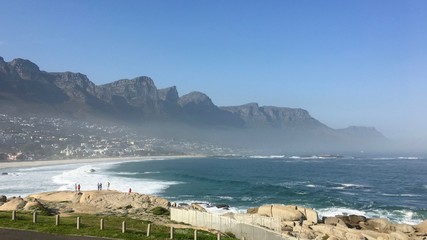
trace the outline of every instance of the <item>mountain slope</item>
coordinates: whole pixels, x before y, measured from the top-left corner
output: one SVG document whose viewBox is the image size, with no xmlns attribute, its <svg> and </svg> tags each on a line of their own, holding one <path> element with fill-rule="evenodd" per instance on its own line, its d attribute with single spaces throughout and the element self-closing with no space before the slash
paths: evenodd
<svg viewBox="0 0 427 240">
<path fill-rule="evenodd" d="M 336 130 L 327 126 L 311 116 L 307 110 L 282 107 L 262 106 L 252 103 L 239 106 L 217 107 L 206 94 L 199 92 L 192 92 L 180 97 L 175 86 L 163 89 L 157 89 L 153 80 L 148 77 L 139 77 L 132 79 L 124 79 L 102 85 L 96 85 L 87 78 L 84 74 L 68 72 L 49 72 L 41 71 L 37 65 L 28 60 L 18 59 L 6 62 L 0 56 L 0 112 L 17 114 L 21 113 L 48 114 L 88 119 L 108 119 L 126 121 L 140 124 L 145 123 L 188 125 L 192 130 L 186 132 L 194 132 L 201 139 L 210 139 L 217 142 L 257 147 L 258 140 L 264 144 L 270 146 L 276 145 L 279 150 L 283 146 L 298 146 L 305 143 L 307 149 L 326 149 L 330 146 L 345 148 L 356 147 L 357 149 L 368 146 L 370 142 L 378 144 L 386 141 L 385 137 L 373 128 L 358 127 Z M 182 131 L 171 131 L 165 134 L 182 135 Z M 213 128 L 215 132 L 209 132 Z"/>
</svg>

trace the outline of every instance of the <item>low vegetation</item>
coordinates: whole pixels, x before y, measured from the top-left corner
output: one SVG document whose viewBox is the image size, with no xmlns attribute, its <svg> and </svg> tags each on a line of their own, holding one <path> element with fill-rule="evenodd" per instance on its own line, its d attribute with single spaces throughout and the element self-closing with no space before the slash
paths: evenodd
<svg viewBox="0 0 427 240">
<path fill-rule="evenodd" d="M 150 237 L 147 237 L 147 227 L 150 222 L 123 217 L 113 216 L 79 215 L 72 215 L 65 217 L 61 217 L 59 226 L 55 226 L 55 216 L 42 215 L 38 215 L 37 223 L 33 223 L 33 217 L 32 213 L 24 212 L 18 212 L 16 216 L 16 220 L 12 220 L 11 216 L 11 212 L 0 212 L 0 227 L 27 230 L 32 230 L 46 233 L 62 235 L 72 235 L 93 236 L 120 239 L 170 239 L 170 227 L 162 225 L 157 225 L 151 224 L 151 232 Z M 193 239 L 194 230 L 189 228 L 187 229 L 176 229 L 174 239 Z M 203 240 L 216 240 L 216 235 L 203 231 L 198 231 L 198 239 Z M 80 216 L 80 229 L 76 229 L 76 224 L 77 216 Z M 122 222 L 126 220 L 126 232 L 122 234 Z M 100 218 L 104 219 L 104 230 L 100 230 Z M 236 239 L 224 236 L 221 239 L 231 240 Z"/>
<path fill-rule="evenodd" d="M 151 212 L 155 215 L 170 215 L 170 214 L 169 210 L 168 210 L 164 208 L 159 206 L 160 207 L 156 207 L 151 210 Z"/>
</svg>

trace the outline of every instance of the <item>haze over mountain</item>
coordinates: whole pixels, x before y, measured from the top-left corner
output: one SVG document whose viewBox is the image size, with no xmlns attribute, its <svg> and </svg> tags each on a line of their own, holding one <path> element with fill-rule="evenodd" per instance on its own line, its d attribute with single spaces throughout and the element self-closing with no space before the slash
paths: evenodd
<svg viewBox="0 0 427 240">
<path fill-rule="evenodd" d="M 387 147 L 389 141 L 373 127 L 351 127 L 344 129 L 332 129 L 313 117 L 304 109 L 268 106 L 259 106 L 256 102 L 238 106 L 216 106 L 206 94 L 199 92 L 193 92 L 180 96 L 175 86 L 158 90 L 153 80 L 144 76 L 131 79 L 124 79 L 102 85 L 96 85 L 83 74 L 70 72 L 48 72 L 40 70 L 38 66 L 31 61 L 18 58 L 6 63 L 0 56 L 0 112 L 14 115 L 31 114 L 51 115 L 88 120 L 118 121 L 123 124 L 144 128 L 153 134 L 165 135 L 223 144 L 228 146 L 266 152 L 284 152 L 328 153 L 371 150 L 377 151 Z"/>
</svg>

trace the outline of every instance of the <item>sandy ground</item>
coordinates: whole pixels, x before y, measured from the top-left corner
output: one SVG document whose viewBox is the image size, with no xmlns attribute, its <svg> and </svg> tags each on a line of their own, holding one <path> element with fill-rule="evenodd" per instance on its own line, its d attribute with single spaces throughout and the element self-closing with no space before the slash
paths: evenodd
<svg viewBox="0 0 427 240">
<path fill-rule="evenodd" d="M 180 158 L 201 157 L 205 157 L 201 155 L 184 155 L 186 156 L 180 155 L 182 156 L 146 156 L 138 157 L 116 158 L 104 158 L 82 159 L 78 159 L 56 160 L 51 160 L 29 161 L 20 161 L 0 162 L 0 169 L 15 168 L 38 167 L 42 166 L 59 165 L 69 164 L 88 163 L 95 163 L 116 162 L 137 161 L 160 160 L 176 159 Z"/>
</svg>

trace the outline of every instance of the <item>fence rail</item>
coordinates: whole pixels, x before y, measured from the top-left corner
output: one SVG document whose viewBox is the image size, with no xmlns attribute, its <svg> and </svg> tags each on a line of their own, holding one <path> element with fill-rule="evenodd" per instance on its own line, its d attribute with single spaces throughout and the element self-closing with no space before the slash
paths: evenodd
<svg viewBox="0 0 427 240">
<path fill-rule="evenodd" d="M 194 226 L 217 230 L 223 232 L 231 232 L 238 238 L 248 240 L 288 240 L 293 238 L 282 236 L 281 231 L 281 225 L 280 220 L 277 219 L 259 216 L 249 216 L 235 215 L 234 218 L 210 213 L 187 209 L 171 208 L 171 220 L 190 224 Z"/>
</svg>

